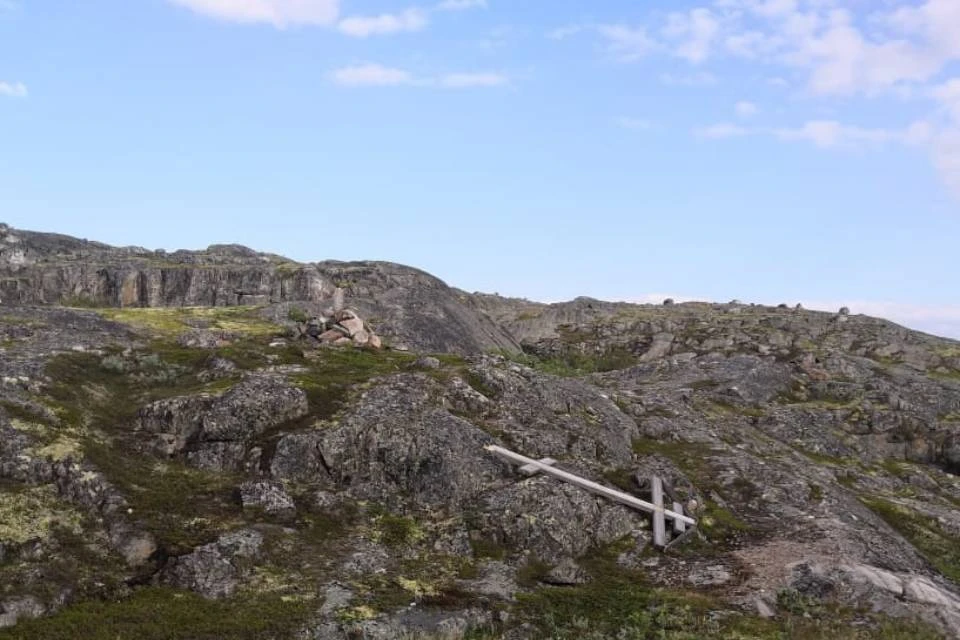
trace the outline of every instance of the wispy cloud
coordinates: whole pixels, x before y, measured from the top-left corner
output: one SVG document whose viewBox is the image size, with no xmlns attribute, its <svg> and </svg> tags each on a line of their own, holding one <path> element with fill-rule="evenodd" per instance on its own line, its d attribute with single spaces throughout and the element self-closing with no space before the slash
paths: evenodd
<svg viewBox="0 0 960 640">
<path fill-rule="evenodd" d="M 357 88 L 364 87 L 400 87 L 404 86 L 427 87 L 437 87 L 449 89 L 489 88 L 509 85 L 510 79 L 506 74 L 491 72 L 465 72 L 449 73 L 437 76 L 419 76 L 406 70 L 373 63 L 364 63 L 333 70 L 328 77 L 335 83 L 345 87 Z"/>
<path fill-rule="evenodd" d="M 608 52 L 617 59 L 624 62 L 633 62 L 643 58 L 655 50 L 657 45 L 655 40 L 651 38 L 644 27 L 631 27 L 621 24 L 611 24 L 595 26 L 596 31 L 606 40 Z"/>
<path fill-rule="evenodd" d="M 654 124 L 651 120 L 629 117 L 619 117 L 614 120 L 616 125 L 622 128 L 634 131 L 648 131 L 654 128 Z"/>
<path fill-rule="evenodd" d="M 960 200 L 960 129 L 950 129 L 935 138 L 932 144 L 932 161 L 935 168 L 946 185 L 955 196 Z"/>
<path fill-rule="evenodd" d="M 435 8 L 440 11 L 461 11 L 479 8 L 487 8 L 487 0 L 444 0 L 437 4 Z"/>
<path fill-rule="evenodd" d="M 890 143 L 907 143 L 922 133 L 923 125 L 919 124 L 900 130 L 881 128 L 867 128 L 843 124 L 833 120 L 813 120 L 795 128 L 783 128 L 768 130 L 771 134 L 783 141 L 804 141 L 809 142 L 820 148 L 878 146 Z"/>
<path fill-rule="evenodd" d="M 339 15 L 340 0 L 167 0 L 173 3 L 187 8 L 199 14 L 225 21 L 241 23 L 267 23 L 279 28 L 301 25 L 329 26 L 335 23 Z"/>
<path fill-rule="evenodd" d="M 672 44 L 671 49 L 674 55 L 695 64 L 702 63 L 710 57 L 714 44 L 720 32 L 720 24 L 717 18 L 709 8 L 697 8 L 685 13 L 675 12 L 668 15 L 667 22 L 662 31 L 664 38 Z"/>
<path fill-rule="evenodd" d="M 694 129 L 693 134 L 699 138 L 722 139 L 749 136 L 767 136 L 785 142 L 807 142 L 824 149 L 837 148 L 847 149 L 874 148 L 887 144 L 920 145 L 929 141 L 934 134 L 928 122 L 919 121 L 901 129 L 877 128 L 869 128 L 846 124 L 831 120 L 811 120 L 795 127 L 747 127 L 731 123 L 721 123 Z"/>
<path fill-rule="evenodd" d="M 345 67 L 335 70 L 330 75 L 331 79 L 337 84 L 348 87 L 393 87 L 414 84 L 414 78 L 412 74 L 404 70 L 371 63 L 363 64 Z"/>
<path fill-rule="evenodd" d="M 695 135 L 700 138 L 715 139 L 723 139 L 739 137 L 750 135 L 753 131 L 742 126 L 731 123 L 720 123 L 693 130 Z"/>
<path fill-rule="evenodd" d="M 415 32 L 424 29 L 429 21 L 427 13 L 417 8 L 410 8 L 398 14 L 382 14 L 375 16 L 353 16 L 341 20 L 337 26 L 340 32 L 350 36 L 364 38 L 375 35 L 387 35 L 405 32 Z"/>
<path fill-rule="evenodd" d="M 0 96 L 15 98 L 24 98 L 28 97 L 28 88 L 21 82 L 12 83 L 4 82 L 0 82 Z"/>
<path fill-rule="evenodd" d="M 587 28 L 583 25 L 575 25 L 577 24 L 556 28 L 548 32 L 547 37 L 556 40 L 562 40 L 581 33 Z"/>
<path fill-rule="evenodd" d="M 753 117 L 759 113 L 759 109 L 756 104 L 749 101 L 738 101 L 735 106 L 735 111 L 738 116 L 745 119 Z"/>
</svg>

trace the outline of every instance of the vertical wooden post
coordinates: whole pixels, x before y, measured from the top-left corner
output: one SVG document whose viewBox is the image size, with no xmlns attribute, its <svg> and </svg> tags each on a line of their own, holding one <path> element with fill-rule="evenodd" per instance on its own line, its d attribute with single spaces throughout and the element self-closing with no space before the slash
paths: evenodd
<svg viewBox="0 0 960 640">
<path fill-rule="evenodd" d="M 679 519 L 673 519 L 673 527 L 674 533 L 679 534 L 683 534 L 686 530 L 686 524 L 683 520 Z M 683 507 L 679 502 L 673 501 L 673 510 L 675 513 L 682 514 L 683 512 Z"/>
<path fill-rule="evenodd" d="M 652 499 L 655 509 L 653 512 L 654 536 L 654 545 L 659 548 L 664 548 L 666 545 L 666 531 L 663 498 L 663 488 L 662 481 L 658 476 L 653 476 L 651 480 L 652 494 Z"/>
</svg>

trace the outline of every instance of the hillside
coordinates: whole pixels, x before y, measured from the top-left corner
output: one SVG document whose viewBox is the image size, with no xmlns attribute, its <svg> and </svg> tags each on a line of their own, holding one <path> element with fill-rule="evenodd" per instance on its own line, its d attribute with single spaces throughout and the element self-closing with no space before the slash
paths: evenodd
<svg viewBox="0 0 960 640">
<path fill-rule="evenodd" d="M 230 244 L 166 254 L 2 227 L 0 241 L 0 638 L 190 639 L 501 638 L 959 638 L 960 630 L 960 344 L 863 316 L 741 304 L 632 305 L 585 299 L 550 305 L 459 291 L 423 271 L 383 262 L 302 264 Z M 483 449 L 493 443 L 535 458 L 555 458 L 558 467 L 648 500 L 647 479 L 656 474 L 699 525 L 664 551 L 653 548 L 650 517 L 542 475 L 527 477 Z M 383 341 L 383 349 L 325 346 L 304 332 L 308 318 L 326 315 L 340 297 Z"/>
</svg>

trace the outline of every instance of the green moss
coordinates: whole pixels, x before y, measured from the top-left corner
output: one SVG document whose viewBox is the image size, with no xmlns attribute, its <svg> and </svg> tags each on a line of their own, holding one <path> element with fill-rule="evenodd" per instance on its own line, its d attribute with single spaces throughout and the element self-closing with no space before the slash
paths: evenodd
<svg viewBox="0 0 960 640">
<path fill-rule="evenodd" d="M 107 319 L 124 324 L 157 337 L 171 338 L 184 332 L 194 326 L 204 326 L 209 329 L 248 336 L 274 336 L 281 330 L 278 326 L 263 319 L 258 314 L 259 308 L 246 306 L 231 307 L 183 307 L 103 309 L 98 312 Z"/>
<path fill-rule="evenodd" d="M 725 412 L 752 418 L 761 418 L 766 416 L 767 412 L 763 409 L 759 407 L 753 407 L 737 405 L 721 399 L 713 399 L 712 401 L 715 406 Z"/>
<path fill-rule="evenodd" d="M 291 307 L 288 312 L 288 320 L 299 323 L 305 323 L 309 320 L 307 313 L 302 309 L 298 307 Z"/>
<path fill-rule="evenodd" d="M 484 538 L 471 539 L 471 547 L 475 558 L 480 559 L 488 559 L 501 560 L 505 558 L 507 554 L 507 550 L 505 546 L 497 541 Z"/>
<path fill-rule="evenodd" d="M 595 373 L 625 369 L 636 365 L 639 361 L 629 348 L 617 346 L 590 353 L 585 353 L 571 347 L 563 349 L 562 353 L 546 357 L 541 357 L 528 353 L 517 353 L 502 351 L 499 354 L 514 362 L 553 375 L 564 377 L 576 377 Z"/>
<path fill-rule="evenodd" d="M 521 586 L 529 588 L 537 586 L 543 578 L 545 578 L 552 568 L 549 564 L 543 561 L 535 556 L 531 556 L 517 571 L 517 583 Z"/>
<path fill-rule="evenodd" d="M 726 547 L 734 544 L 750 531 L 749 525 L 739 518 L 731 511 L 712 500 L 707 499 L 705 505 L 704 510 L 698 522 L 698 527 L 706 538 L 708 544 L 718 548 Z"/>
<path fill-rule="evenodd" d="M 49 537 L 52 529 L 57 526 L 70 530 L 76 530 L 80 527 L 81 515 L 74 508 L 59 500 L 55 488 L 51 485 L 36 487 L 0 487 L 0 542 L 12 542 L 20 544 L 32 539 L 45 539 Z"/>
<path fill-rule="evenodd" d="M 77 295 L 72 296 L 63 296 L 60 300 L 60 305 L 68 308 L 91 309 L 99 307 L 106 306 L 106 301 L 99 301 L 89 296 Z"/>
<path fill-rule="evenodd" d="M 241 512 L 233 497 L 233 488 L 239 479 L 227 474 L 218 474 L 190 468 L 175 462 L 163 462 L 129 452 L 118 452 L 116 448 L 96 441 L 89 441 L 85 446 L 88 458 L 116 486 L 121 490 L 133 510 L 132 518 L 143 521 L 145 526 L 170 553 L 176 554 L 213 540 L 222 531 L 240 522 Z"/>
<path fill-rule="evenodd" d="M 818 616 L 822 614 L 824 609 L 824 602 L 818 598 L 802 594 L 794 589 L 782 589 L 777 594 L 777 606 L 781 609 L 794 615 L 805 616 Z"/>
<path fill-rule="evenodd" d="M 960 381 L 960 371 L 953 370 L 943 372 L 937 371 L 928 372 L 927 375 L 931 378 L 938 380 L 952 382 Z"/>
<path fill-rule="evenodd" d="M 908 508 L 879 497 L 861 497 L 860 500 L 908 540 L 940 573 L 960 584 L 960 537 L 943 528 L 936 518 L 925 516 Z"/>
<path fill-rule="evenodd" d="M 638 456 L 661 455 L 681 466 L 694 466 L 699 467 L 699 463 L 715 452 L 712 444 L 706 443 L 696 443 L 681 441 L 667 441 L 648 438 L 634 439 L 632 446 L 633 452 Z"/>
<path fill-rule="evenodd" d="M 718 597 L 708 594 L 651 587 L 641 574 L 607 566 L 603 569 L 594 567 L 594 581 L 578 587 L 543 587 L 531 593 L 520 594 L 514 612 L 519 620 L 535 627 L 539 637 L 561 640 L 618 640 L 622 639 L 697 640 L 708 638 L 735 640 L 829 639 L 834 640 L 905 640 L 913 637 L 929 640 L 943 637 L 935 629 L 919 621 L 887 619 L 881 615 L 840 608 L 793 593 L 782 592 L 777 600 L 782 609 L 776 618 L 764 619 L 732 609 Z"/>
<path fill-rule="evenodd" d="M 342 349 L 323 349 L 315 357 L 303 363 L 310 371 L 295 376 L 295 381 L 307 394 L 310 407 L 310 414 L 314 421 L 330 419 L 345 407 L 351 388 L 366 382 L 375 377 L 401 372 L 414 360 L 415 356 L 398 352 L 369 350 L 349 347 Z"/>
<path fill-rule="evenodd" d="M 606 469 L 603 474 L 603 477 L 606 482 L 621 490 L 629 493 L 633 492 L 637 489 L 632 470 L 623 468 Z"/>
<path fill-rule="evenodd" d="M 812 502 L 822 502 L 824 498 L 824 494 L 823 489 L 820 485 L 809 483 L 808 486 L 809 487 L 808 500 Z"/>
<path fill-rule="evenodd" d="M 495 388 L 487 384 L 483 377 L 471 370 L 467 370 L 465 373 L 465 379 L 469 386 L 482 395 L 488 398 L 493 399 L 499 395 L 499 391 Z"/>
<path fill-rule="evenodd" d="M 416 522 L 411 518 L 387 513 L 375 516 L 373 524 L 374 529 L 373 536 L 374 540 L 378 541 L 389 547 L 398 547 L 411 544 L 423 539 L 424 533 Z"/>
<path fill-rule="evenodd" d="M 0 406 L 9 418 L 21 420 L 26 423 L 46 423 L 47 421 L 43 415 L 33 410 L 27 405 L 22 404 L 6 400 L 0 400 Z"/>
<path fill-rule="evenodd" d="M 223 638 L 234 640 L 270 640 L 292 637 L 299 626 L 305 622 L 309 609 L 308 603 L 285 600 L 282 596 L 258 594 L 220 601 L 207 600 L 195 594 L 163 588 L 145 588 L 136 591 L 130 598 L 115 602 L 92 601 L 73 605 L 48 618 L 23 621 L 13 628 L 0 631 L 0 640 L 135 640 L 219 640 Z"/>
<path fill-rule="evenodd" d="M 901 479 L 907 479 L 911 474 L 911 465 L 903 461 L 890 459 L 886 459 L 880 463 L 880 467 L 889 474 Z"/>
</svg>

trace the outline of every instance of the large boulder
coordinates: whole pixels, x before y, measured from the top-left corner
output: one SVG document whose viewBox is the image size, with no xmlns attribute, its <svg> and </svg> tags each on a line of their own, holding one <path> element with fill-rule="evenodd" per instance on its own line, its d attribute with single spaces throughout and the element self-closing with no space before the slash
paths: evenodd
<svg viewBox="0 0 960 640">
<path fill-rule="evenodd" d="M 223 535 L 215 542 L 199 547 L 189 554 L 171 560 L 160 575 L 160 583 L 193 591 L 205 597 L 214 599 L 228 597 L 234 593 L 244 577 L 260 554 L 264 539 L 262 534 L 252 529 L 245 529 Z"/>
<path fill-rule="evenodd" d="M 153 435 L 150 447 L 155 453 L 169 457 L 183 457 L 194 466 L 220 471 L 238 468 L 251 441 L 268 429 L 305 416 L 309 410 L 305 392 L 278 376 L 258 374 L 250 376 L 225 392 L 218 395 L 204 394 L 159 400 L 144 407 L 138 413 L 138 429 Z"/>
</svg>

